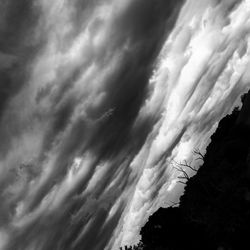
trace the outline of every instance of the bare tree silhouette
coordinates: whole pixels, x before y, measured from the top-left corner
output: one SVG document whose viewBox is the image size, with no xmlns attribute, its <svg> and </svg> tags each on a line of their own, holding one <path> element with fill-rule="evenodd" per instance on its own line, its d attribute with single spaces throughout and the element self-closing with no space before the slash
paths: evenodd
<svg viewBox="0 0 250 250">
<path fill-rule="evenodd" d="M 174 161 L 175 166 L 173 167 L 177 170 L 182 173 L 182 176 L 178 176 L 179 181 L 178 182 L 185 185 L 188 180 L 190 180 L 190 177 L 185 169 L 189 168 L 190 169 L 195 172 L 196 172 L 199 170 L 191 166 L 190 162 L 189 164 L 185 159 L 183 162 L 183 163 Z M 185 181 L 182 180 L 187 180 Z"/>
<path fill-rule="evenodd" d="M 197 156 L 196 160 L 202 160 L 204 163 L 204 156 L 205 158 L 204 153 L 203 155 L 197 147 L 195 150 L 194 148 L 193 154 Z"/>
</svg>

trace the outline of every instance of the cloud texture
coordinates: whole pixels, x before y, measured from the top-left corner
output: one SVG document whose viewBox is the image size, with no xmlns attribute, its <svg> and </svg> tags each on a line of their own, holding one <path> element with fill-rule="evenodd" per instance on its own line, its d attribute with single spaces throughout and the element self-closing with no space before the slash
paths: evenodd
<svg viewBox="0 0 250 250">
<path fill-rule="evenodd" d="M 149 216 L 160 206 L 166 206 L 178 192 L 177 178 L 180 173 L 173 168 L 172 161 L 192 160 L 192 150 L 196 148 L 205 149 L 220 119 L 240 103 L 240 95 L 249 89 L 250 38 L 250 5 L 248 0 L 237 1 L 155 0 L 56 0 L 52 1 L 42 0 L 3 0 L 0 4 L 0 153 L 0 250 L 76 250 L 85 249 L 102 250 L 117 249 L 121 245 L 135 243 L 138 239 L 138 232 Z"/>
</svg>

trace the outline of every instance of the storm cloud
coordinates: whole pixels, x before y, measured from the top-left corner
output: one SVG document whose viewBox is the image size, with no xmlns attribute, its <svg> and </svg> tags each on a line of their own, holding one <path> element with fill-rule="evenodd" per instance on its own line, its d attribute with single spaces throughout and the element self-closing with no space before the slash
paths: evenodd
<svg viewBox="0 0 250 250">
<path fill-rule="evenodd" d="M 177 178 L 180 173 L 171 165 L 173 161 L 191 160 L 194 147 L 204 151 L 220 119 L 241 104 L 240 95 L 249 89 L 250 35 L 250 6 L 248 1 L 147 0 L 72 0 L 32 0 L 3 0 L 0 4 L 0 198 L 0 249 L 7 250 L 70 250 L 87 249 L 100 250 L 118 249 L 121 245 L 137 243 L 140 228 L 154 211 L 161 206 L 167 206 L 178 191 Z"/>
</svg>

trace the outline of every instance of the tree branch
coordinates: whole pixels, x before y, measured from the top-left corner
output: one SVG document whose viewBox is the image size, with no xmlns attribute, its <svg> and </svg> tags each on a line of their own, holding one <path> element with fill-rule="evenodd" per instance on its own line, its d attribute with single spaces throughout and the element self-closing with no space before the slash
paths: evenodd
<svg viewBox="0 0 250 250">
<path fill-rule="evenodd" d="M 204 161 L 204 156 L 200 151 L 200 150 L 196 148 L 193 152 L 195 156 L 196 155 L 197 156 L 196 160 L 200 160 Z"/>
</svg>

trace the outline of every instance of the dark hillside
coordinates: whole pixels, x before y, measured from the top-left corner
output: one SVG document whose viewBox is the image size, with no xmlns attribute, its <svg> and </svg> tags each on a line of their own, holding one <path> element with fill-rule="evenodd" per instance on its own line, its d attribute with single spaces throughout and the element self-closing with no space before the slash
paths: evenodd
<svg viewBox="0 0 250 250">
<path fill-rule="evenodd" d="M 172 207 L 165 209 L 161 208 L 154 214 L 149 219 L 146 225 L 142 228 L 141 232 L 142 238 L 141 247 L 136 247 L 133 249 L 156 250 L 183 250 L 187 249 L 198 250 L 241 250 L 250 249 L 249 237 L 250 217 L 250 126 L 249 122 L 250 114 L 250 92 L 244 98 L 243 106 L 241 111 L 236 110 L 231 114 L 222 119 L 215 134 L 211 137 L 211 142 L 204 157 L 204 162 L 195 176 L 191 177 L 187 182 L 183 196 L 180 199 L 179 207 Z"/>
</svg>

